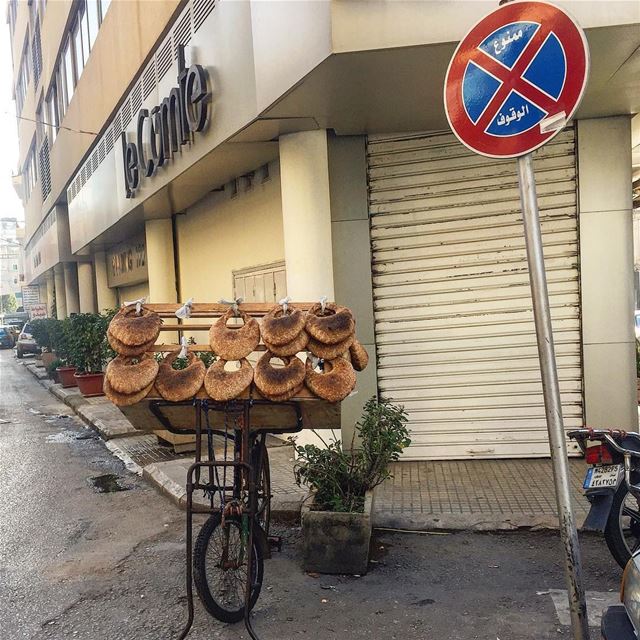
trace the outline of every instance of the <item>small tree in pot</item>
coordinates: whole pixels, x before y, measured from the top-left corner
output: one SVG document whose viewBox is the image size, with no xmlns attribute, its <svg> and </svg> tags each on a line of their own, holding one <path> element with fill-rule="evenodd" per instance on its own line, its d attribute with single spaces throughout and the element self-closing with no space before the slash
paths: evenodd
<svg viewBox="0 0 640 640">
<path fill-rule="evenodd" d="M 356 426 L 350 449 L 345 450 L 339 441 L 325 443 L 325 449 L 313 445 L 295 446 L 297 461 L 294 472 L 298 485 L 305 484 L 313 493 L 314 503 L 303 515 L 304 565 L 306 570 L 324 573 L 365 573 L 367 569 L 371 528 L 371 497 L 373 489 L 391 476 L 391 463 L 397 461 L 404 448 L 411 443 L 406 425 L 408 418 L 404 408 L 393 404 L 386 399 L 377 400 L 374 396 L 365 405 L 363 414 Z"/>
<path fill-rule="evenodd" d="M 109 355 L 109 348 L 106 337 L 108 318 L 100 314 L 91 313 L 77 314 L 69 318 L 69 358 L 71 363 L 76 369 L 74 377 L 83 395 L 88 396 L 102 395 L 103 380 L 104 376 L 103 369 L 107 362 Z"/>
<path fill-rule="evenodd" d="M 70 318 L 62 320 L 52 319 L 48 329 L 51 346 L 60 364 L 56 369 L 59 381 L 63 387 L 72 387 L 77 386 L 74 376 L 75 370 L 75 366 L 70 365 L 70 341 L 71 333 Z"/>
<path fill-rule="evenodd" d="M 31 321 L 31 334 L 42 351 L 42 357 L 43 365 L 47 368 L 56 358 L 53 347 L 52 340 L 52 331 L 55 331 L 54 325 L 60 321 L 52 318 L 44 318 Z"/>
</svg>

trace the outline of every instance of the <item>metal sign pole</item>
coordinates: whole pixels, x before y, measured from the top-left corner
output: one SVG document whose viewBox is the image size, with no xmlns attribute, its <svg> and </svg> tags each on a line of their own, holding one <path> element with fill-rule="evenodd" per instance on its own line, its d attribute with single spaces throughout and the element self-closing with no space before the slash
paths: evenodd
<svg viewBox="0 0 640 640">
<path fill-rule="evenodd" d="M 561 536 L 565 554 L 565 575 L 568 591 L 573 636 L 574 640 L 589 640 L 589 631 L 579 545 L 577 531 L 571 504 L 570 477 L 553 338 L 538 207 L 532 153 L 517 158 L 517 167 L 532 298 L 548 431 Z"/>
</svg>

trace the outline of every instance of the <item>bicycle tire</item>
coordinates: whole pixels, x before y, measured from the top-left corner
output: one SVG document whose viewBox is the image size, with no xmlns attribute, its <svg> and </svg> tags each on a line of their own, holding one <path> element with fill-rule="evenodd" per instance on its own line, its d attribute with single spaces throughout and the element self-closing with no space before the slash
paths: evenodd
<svg viewBox="0 0 640 640">
<path fill-rule="evenodd" d="M 222 550 L 217 540 L 216 531 L 226 534 L 222 529 L 222 518 L 220 513 L 214 513 L 205 523 L 198 534 L 194 548 L 193 562 L 194 576 L 194 581 L 198 595 L 205 609 L 215 618 L 226 623 L 233 623 L 240 622 L 244 617 L 244 594 L 246 575 L 246 571 L 241 571 L 240 582 L 235 576 L 231 578 L 223 572 L 223 579 L 235 579 L 236 597 L 238 594 L 237 587 L 241 585 L 242 599 L 237 597 L 234 602 L 224 602 L 221 593 L 214 593 L 210 587 L 209 576 L 215 568 L 208 553 L 212 546 L 212 541 L 219 548 L 214 553 L 214 557 Z M 254 567 L 254 574 L 252 590 L 249 605 L 250 610 L 254 607 L 260 594 L 264 572 L 264 565 L 263 552 L 258 540 L 258 532 L 254 531 L 253 543 Z M 240 518 L 234 516 L 226 517 L 226 525 L 230 535 L 232 530 L 242 536 L 242 523 Z M 254 527 L 260 526 L 255 522 Z"/>
</svg>

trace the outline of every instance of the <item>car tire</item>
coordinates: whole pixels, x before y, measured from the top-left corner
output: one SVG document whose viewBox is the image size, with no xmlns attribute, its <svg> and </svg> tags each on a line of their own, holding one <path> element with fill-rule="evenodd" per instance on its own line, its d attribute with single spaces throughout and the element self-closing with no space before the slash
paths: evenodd
<svg viewBox="0 0 640 640">
<path fill-rule="evenodd" d="M 16 355 L 18 359 L 22 359 L 23 357 L 23 353 L 20 349 L 16 349 Z"/>
</svg>

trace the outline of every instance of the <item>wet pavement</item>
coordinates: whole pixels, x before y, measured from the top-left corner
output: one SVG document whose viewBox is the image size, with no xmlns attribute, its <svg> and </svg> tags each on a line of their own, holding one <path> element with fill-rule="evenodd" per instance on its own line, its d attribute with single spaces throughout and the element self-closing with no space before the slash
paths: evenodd
<svg viewBox="0 0 640 640">
<path fill-rule="evenodd" d="M 128 472 L 95 435 L 39 385 L 9 351 L 0 354 L 0 637 L 5 640 L 26 638 L 36 640 L 169 640 L 178 636 L 185 617 L 183 513 L 138 477 Z M 363 577 L 309 576 L 300 570 L 300 530 L 282 524 L 273 531 L 284 535 L 284 549 L 265 564 L 265 581 L 253 623 L 261 640 L 354 638 L 436 640 L 546 640 L 572 637 L 563 617 L 557 590 L 565 588 L 557 533 L 524 531 L 498 534 L 458 533 L 442 535 L 375 532 L 371 570 Z M 621 574 L 599 536 L 582 536 L 586 586 L 596 609 L 615 597 Z M 236 640 L 249 638 L 242 625 L 227 627 L 213 620 L 197 605 L 196 624 L 190 638 Z"/>
</svg>

